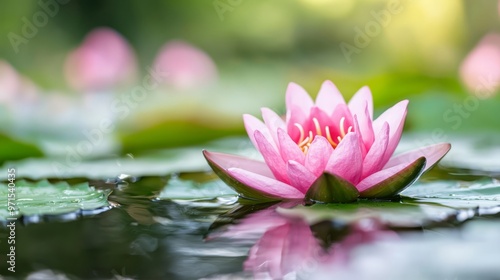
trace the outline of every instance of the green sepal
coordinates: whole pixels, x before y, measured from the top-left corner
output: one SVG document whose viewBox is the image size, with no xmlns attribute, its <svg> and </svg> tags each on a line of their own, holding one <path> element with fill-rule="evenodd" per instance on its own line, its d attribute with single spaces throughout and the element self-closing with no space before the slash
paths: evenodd
<svg viewBox="0 0 500 280">
<path fill-rule="evenodd" d="M 305 196 L 306 201 L 321 202 L 325 203 L 336 202 L 344 203 L 356 201 L 359 196 L 359 193 L 355 186 L 346 180 L 336 175 L 325 172 L 312 184 Z"/>
<path fill-rule="evenodd" d="M 360 193 L 360 197 L 365 198 L 389 198 L 394 196 L 398 194 L 415 182 L 424 170 L 426 163 L 426 157 L 420 157 L 408 166 L 397 173 L 373 186 L 365 190 Z"/>
</svg>

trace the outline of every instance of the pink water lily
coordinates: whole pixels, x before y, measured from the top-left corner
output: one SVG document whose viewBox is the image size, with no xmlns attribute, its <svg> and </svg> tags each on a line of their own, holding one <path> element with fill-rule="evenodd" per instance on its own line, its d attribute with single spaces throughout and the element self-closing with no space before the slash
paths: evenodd
<svg viewBox="0 0 500 280">
<path fill-rule="evenodd" d="M 219 177 L 243 196 L 248 198 L 261 200 L 306 199 L 325 202 L 343 202 L 355 200 L 359 197 L 366 198 L 387 198 L 396 195 L 414 182 L 422 173 L 430 168 L 450 150 L 450 144 L 444 143 L 429 146 L 392 157 L 400 140 L 407 112 L 407 99 L 398 103 L 373 120 L 373 104 L 371 92 L 368 87 L 362 87 L 347 104 L 342 95 L 332 82 L 325 80 L 314 102 L 305 90 L 296 84 L 290 82 L 286 94 L 286 119 L 284 120 L 269 108 L 262 108 L 263 122 L 250 115 L 244 115 L 245 128 L 252 142 L 264 158 L 263 162 L 232 155 L 204 151 L 205 157 L 212 168 Z"/>
<path fill-rule="evenodd" d="M 137 70 L 137 64 L 135 55 L 133 49 L 125 39 L 119 33 L 112 29 L 104 27 L 100 27 L 93 30 L 86 36 L 82 44 L 68 55 L 65 62 L 64 70 L 66 78 L 70 86 L 74 89 L 89 92 L 106 90 L 124 84 L 128 84 L 135 79 Z"/>
<path fill-rule="evenodd" d="M 183 41 L 174 40 L 167 43 L 162 47 L 154 62 L 154 68 L 169 74 L 165 78 L 165 83 L 179 90 L 190 90 L 204 88 L 208 87 L 216 83 L 218 79 L 218 73 L 216 64 L 208 54 L 195 46 Z"/>
</svg>

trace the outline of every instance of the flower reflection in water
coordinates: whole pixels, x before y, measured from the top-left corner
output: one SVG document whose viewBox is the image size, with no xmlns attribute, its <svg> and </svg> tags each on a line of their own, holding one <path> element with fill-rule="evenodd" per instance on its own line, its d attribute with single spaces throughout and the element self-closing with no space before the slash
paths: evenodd
<svg viewBox="0 0 500 280">
<path fill-rule="evenodd" d="M 257 240 L 250 249 L 248 257 L 244 263 L 244 270 L 253 274 L 254 279 L 309 279 L 313 274 L 314 277 L 335 276 L 337 271 L 343 271 L 342 267 L 348 265 L 352 252 L 360 245 L 383 240 L 397 240 L 398 236 L 395 232 L 385 229 L 380 221 L 372 218 L 359 220 L 352 223 L 340 223 L 336 221 L 327 220 L 310 225 L 304 220 L 297 218 L 287 218 L 277 213 L 275 208 L 282 207 L 288 208 L 295 206 L 290 203 L 273 205 L 262 210 L 245 215 L 247 207 L 240 207 L 227 213 L 223 220 L 228 221 L 228 217 L 238 219 L 241 214 L 245 216 L 235 223 L 227 226 L 222 233 L 211 233 L 207 239 L 224 237 L 241 241 L 250 239 Z"/>
<path fill-rule="evenodd" d="M 320 257 L 321 247 L 318 241 L 314 236 L 309 226 L 303 220 L 293 220 L 280 226 L 275 227 L 268 230 L 264 234 L 250 250 L 249 256 L 244 265 L 245 270 L 253 272 L 255 278 L 260 279 L 264 279 L 268 278 L 273 279 L 282 278 L 288 275 L 298 273 L 314 266 L 317 261 Z"/>
</svg>

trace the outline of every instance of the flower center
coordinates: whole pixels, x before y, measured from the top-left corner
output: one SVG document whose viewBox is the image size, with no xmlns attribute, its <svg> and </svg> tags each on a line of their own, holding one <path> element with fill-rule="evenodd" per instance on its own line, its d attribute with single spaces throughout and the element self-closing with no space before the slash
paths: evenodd
<svg viewBox="0 0 500 280">
<path fill-rule="evenodd" d="M 348 133 L 352 131 L 353 127 L 349 126 L 346 133 L 345 124 L 345 117 L 341 117 L 339 128 L 340 132 L 338 136 L 334 139 L 332 136 L 329 126 L 324 126 L 322 131 L 322 128 L 317 118 L 313 118 L 314 127 L 315 131 L 311 130 L 310 129 L 306 137 L 306 134 L 304 128 L 300 123 L 293 123 L 299 129 L 300 133 L 300 137 L 297 144 L 301 150 L 305 153 L 307 153 L 313 140 L 316 135 L 323 136 L 326 138 L 333 148 L 336 148 L 345 136 Z M 323 130 L 325 133 L 325 135 L 323 135 Z"/>
</svg>

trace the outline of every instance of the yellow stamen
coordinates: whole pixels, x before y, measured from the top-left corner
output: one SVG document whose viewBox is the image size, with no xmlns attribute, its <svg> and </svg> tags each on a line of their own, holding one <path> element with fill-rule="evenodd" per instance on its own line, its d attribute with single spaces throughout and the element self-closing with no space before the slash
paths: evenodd
<svg viewBox="0 0 500 280">
<path fill-rule="evenodd" d="M 312 131 L 309 131 L 309 133 L 307 137 L 302 141 L 298 143 L 299 148 L 305 153 L 307 153 L 311 144 L 314 139 L 314 136 Z"/>
<path fill-rule="evenodd" d="M 297 124 L 299 123 L 294 123 L 295 126 L 299 129 L 300 133 L 300 138 L 298 142 L 299 143 L 301 143 L 304 139 L 304 130 L 302 126 L 303 125 Z"/>
<path fill-rule="evenodd" d="M 307 137 L 303 126 L 297 123 L 293 124 L 299 129 L 300 134 L 300 138 L 297 142 L 300 149 L 306 154 L 309 150 L 312 143 L 316 135 L 322 136 L 322 128 L 317 118 L 311 118 L 314 124 L 314 128 L 308 131 Z M 353 126 L 349 126 L 346 133 L 345 124 L 345 117 L 340 118 L 340 124 L 339 128 L 340 132 L 339 135 L 335 135 L 336 139 L 333 138 L 329 126 L 324 127 L 325 132 L 325 136 L 327 140 L 331 145 L 335 149 L 340 143 L 347 134 L 353 131 Z"/>
<path fill-rule="evenodd" d="M 304 146 L 308 143 L 310 142 L 310 138 L 308 136 L 307 138 L 303 140 L 303 141 L 298 144 L 298 146 L 302 148 Z"/>
<path fill-rule="evenodd" d="M 326 133 L 326 137 L 329 142 L 334 148 L 337 147 L 337 143 L 332 139 L 329 127 L 327 125 L 325 128 Z"/>
<path fill-rule="evenodd" d="M 318 118 L 313 118 L 313 120 L 316 130 L 316 134 L 322 136 L 322 134 L 319 122 L 317 119 Z"/>
<path fill-rule="evenodd" d="M 345 117 L 342 117 L 340 121 L 340 127 L 341 137 L 344 137 L 346 134 L 344 129 L 344 125 Z"/>
</svg>

